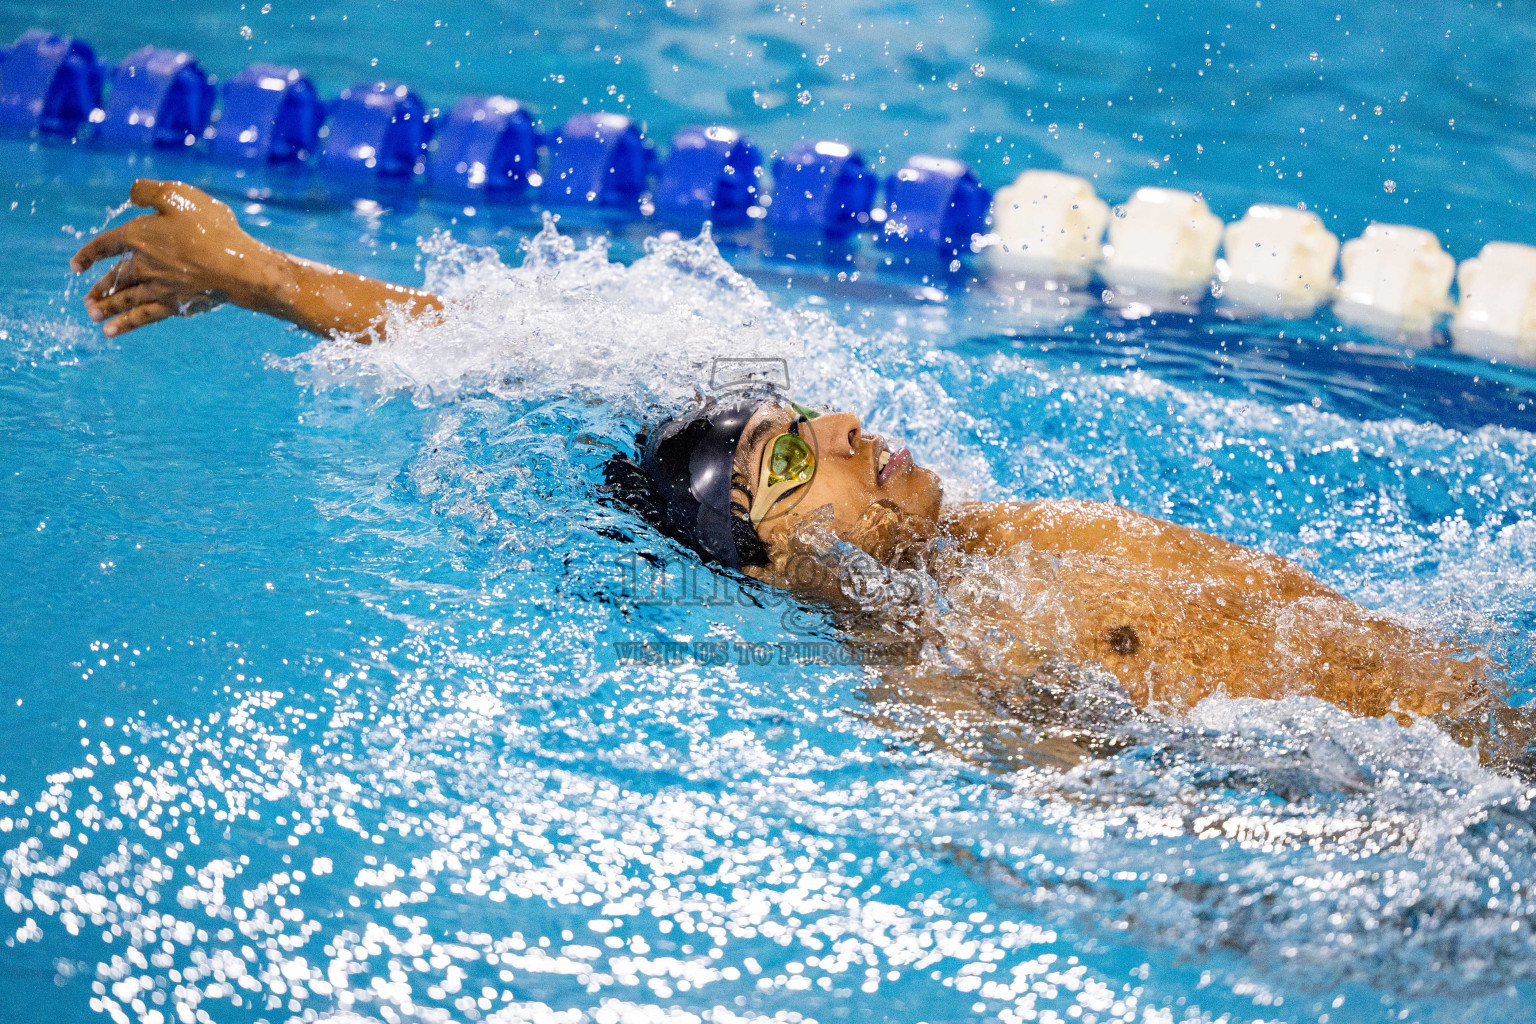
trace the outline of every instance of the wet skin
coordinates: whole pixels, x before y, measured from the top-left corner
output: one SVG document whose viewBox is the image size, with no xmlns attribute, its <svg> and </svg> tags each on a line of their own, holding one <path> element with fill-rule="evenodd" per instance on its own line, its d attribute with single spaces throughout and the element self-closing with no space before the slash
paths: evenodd
<svg viewBox="0 0 1536 1024">
<path fill-rule="evenodd" d="M 1053 657 L 1101 664 L 1115 675 L 1138 704 L 1180 709 L 1219 689 L 1235 696 L 1315 695 L 1361 715 L 1414 714 L 1467 718 L 1490 700 L 1484 664 L 1345 599 L 1290 562 L 1107 503 L 1056 501 L 943 504 L 940 480 L 901 449 L 881 468 L 884 441 L 862 431 L 857 415 L 837 411 L 800 424 L 819 466 L 812 481 L 776 504 L 758 530 L 775 564 L 787 559 L 795 529 L 811 515 L 828 516 L 836 535 L 872 549 L 871 510 L 885 512 L 907 532 L 948 536 L 969 554 L 1012 560 L 1022 590 L 959 592 L 969 633 L 989 637 L 989 670 L 1028 671 Z M 192 315 L 227 302 L 286 320 L 317 334 L 375 339 L 393 307 L 418 316 L 442 307 L 439 297 L 304 260 L 265 246 L 242 230 L 227 205 L 186 184 L 138 180 L 131 199 L 154 212 L 90 239 L 70 262 L 77 274 L 106 258 L 121 257 L 84 297 L 88 313 L 117 336 L 173 315 Z M 795 417 L 787 407 L 771 406 L 749 422 L 735 465 L 738 498 L 748 508 L 767 446 Z M 755 432 L 757 417 L 775 421 Z M 773 579 L 773 565 L 757 574 Z"/>
<path fill-rule="evenodd" d="M 87 311 L 108 336 L 117 336 L 176 315 L 189 316 L 229 303 L 286 320 L 316 334 L 350 333 L 365 343 L 381 325 L 391 304 L 418 315 L 441 307 L 441 300 L 427 292 L 376 280 L 303 259 L 263 245 L 243 230 L 228 205 L 187 184 L 140 179 L 131 188 L 132 203 L 155 211 L 91 238 L 71 259 L 71 269 L 80 274 L 106 258 L 121 257 L 89 290 L 84 300 Z"/>
<path fill-rule="evenodd" d="M 1350 601 L 1289 561 L 1112 504 L 1080 501 L 943 503 L 938 475 L 914 464 L 903 448 L 883 479 L 877 467 L 884 440 L 863 432 L 857 415 L 839 411 L 799 425 L 818 456 L 813 481 L 780 500 L 758 529 L 772 558 L 785 558 L 796 526 L 830 510 L 833 533 L 861 544 L 871 506 L 891 508 L 913 534 L 950 537 L 966 553 L 1011 562 L 1011 590 L 961 589 L 953 592 L 969 635 L 988 635 L 988 666 L 1025 675 L 1053 657 L 1100 664 L 1116 676 L 1136 703 L 1180 711 L 1219 689 L 1231 696 L 1274 698 L 1297 694 L 1318 696 L 1355 713 L 1466 717 L 1487 697 L 1483 664 Z M 786 430 L 795 413 L 773 404 L 749 421 L 735 466 L 743 504 L 773 439 Z M 772 565 L 756 573 L 769 581 L 790 574 Z M 773 425 L 757 432 L 759 418 Z"/>
</svg>

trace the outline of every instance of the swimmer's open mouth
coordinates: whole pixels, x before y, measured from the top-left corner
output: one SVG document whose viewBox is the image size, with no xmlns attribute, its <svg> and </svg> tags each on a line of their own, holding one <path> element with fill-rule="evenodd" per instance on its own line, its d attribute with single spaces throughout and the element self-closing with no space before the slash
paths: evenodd
<svg viewBox="0 0 1536 1024">
<path fill-rule="evenodd" d="M 893 453 L 887 447 L 883 438 L 876 438 L 876 457 L 877 485 L 883 486 L 900 471 L 913 465 L 909 449 L 902 448 Z"/>
</svg>

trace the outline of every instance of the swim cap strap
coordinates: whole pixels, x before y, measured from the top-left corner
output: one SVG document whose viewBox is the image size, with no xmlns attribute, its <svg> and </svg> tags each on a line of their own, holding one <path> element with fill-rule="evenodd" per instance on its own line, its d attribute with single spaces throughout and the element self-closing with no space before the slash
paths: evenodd
<svg viewBox="0 0 1536 1024">
<path fill-rule="evenodd" d="M 636 438 L 640 457 L 638 465 L 616 456 L 604 470 L 612 494 L 664 532 L 710 559 L 734 568 L 766 564 L 769 558 L 743 507 L 737 515 L 731 500 L 731 482 L 736 452 L 748 422 L 764 401 L 759 398 L 723 405 L 712 404 L 661 425 L 651 436 Z"/>
<path fill-rule="evenodd" d="M 736 452 L 742 435 L 752 416 L 761 405 L 762 400 L 748 400 L 715 409 L 708 416 L 709 429 L 694 447 L 689 460 L 689 491 L 699 506 L 696 514 L 694 535 L 698 547 L 705 554 L 733 568 L 741 569 L 743 562 L 732 523 L 731 482 Z"/>
</svg>

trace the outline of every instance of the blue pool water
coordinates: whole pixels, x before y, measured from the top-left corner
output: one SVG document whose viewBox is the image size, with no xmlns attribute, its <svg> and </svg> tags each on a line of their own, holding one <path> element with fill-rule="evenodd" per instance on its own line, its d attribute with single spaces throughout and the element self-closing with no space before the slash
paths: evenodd
<svg viewBox="0 0 1536 1024">
<path fill-rule="evenodd" d="M 954 495 L 1109 499 L 1293 558 L 1354 599 L 1490 651 L 1518 703 L 1536 690 L 1536 372 L 1376 342 L 1332 320 L 1231 322 L 1208 311 L 1123 321 L 1089 306 L 1058 319 L 966 273 L 927 281 L 866 266 L 859 278 L 686 239 L 645 246 L 646 227 L 566 220 L 544 236 L 533 210 L 475 210 L 388 197 L 359 202 L 222 177 L 189 157 L 113 156 L 1 139 L 0 264 L 0 538 L 0 1020 L 269 1021 L 1524 1021 L 1536 992 L 1536 816 L 1523 786 L 1484 769 L 1430 725 L 1358 720 L 1314 701 L 1206 701 L 1185 721 L 1106 711 L 1131 746 L 1071 774 L 990 771 L 872 721 L 869 674 L 799 656 L 748 664 L 626 663 L 620 645 L 657 642 L 843 646 L 822 610 L 704 586 L 709 601 L 657 597 L 637 551 L 687 563 L 592 495 L 606 441 L 624 440 L 649 410 L 690 396 L 715 354 L 788 357 L 801 394 L 858 410 L 945 473 Z M 434 106 L 477 91 L 515 93 L 555 121 L 584 105 L 632 111 L 658 139 L 701 118 L 741 125 L 768 149 L 835 134 L 894 164 L 923 149 L 962 155 L 995 187 L 1030 165 L 1088 174 L 1111 202 L 1148 183 L 1200 189 L 1228 220 L 1256 201 L 1308 202 L 1345 238 L 1374 218 L 1429 226 L 1459 259 L 1491 240 L 1536 242 L 1528 196 L 1536 134 L 1528 72 L 1533 30 L 1507 3 L 1415 11 L 1367 2 L 1341 10 L 1274 4 L 505 4 L 125 3 L 108 13 L 42 3 L 0 9 L 0 38 L 37 24 L 90 37 L 111 61 L 145 42 L 190 48 L 225 73 L 259 57 L 304 65 L 328 92 L 372 75 L 406 79 Z M 220 190 L 265 242 L 468 299 L 449 321 L 371 349 L 315 340 L 233 310 L 107 342 L 85 318 L 65 260 L 142 173 L 188 177 Z"/>
</svg>

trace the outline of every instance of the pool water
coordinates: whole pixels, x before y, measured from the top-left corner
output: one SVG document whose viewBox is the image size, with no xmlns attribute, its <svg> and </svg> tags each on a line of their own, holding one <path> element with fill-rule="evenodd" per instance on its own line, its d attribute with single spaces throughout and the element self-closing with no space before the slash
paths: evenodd
<svg viewBox="0 0 1536 1024">
<path fill-rule="evenodd" d="M 1536 814 L 1524 785 L 1485 769 L 1431 725 L 1357 719 L 1313 700 L 1206 700 L 1183 721 L 1099 706 L 1125 748 L 1073 772 L 1003 771 L 885 725 L 872 671 L 846 663 L 840 624 L 820 608 L 726 585 L 593 494 L 608 447 L 703 386 L 713 357 L 746 353 L 789 359 L 797 395 L 855 409 L 943 473 L 956 497 L 1110 499 L 1294 559 L 1354 600 L 1488 650 L 1517 704 L 1536 691 L 1536 372 L 1372 339 L 1332 319 L 1233 321 L 1208 308 L 1126 321 L 1087 302 L 1062 314 L 969 273 L 928 272 L 767 259 L 739 239 L 645 241 L 655 228 L 378 196 L 346 202 L 303 185 L 231 180 L 189 156 L 126 156 L 2 139 L 5 298 L 0 301 L 0 681 L 0 1020 L 267 1021 L 1521 1021 L 1536 993 Z M 1345 238 L 1374 218 L 1431 227 L 1459 259 L 1491 240 L 1533 242 L 1528 194 L 1536 121 L 1521 69 L 1534 32 L 1506 4 L 1409 13 L 1370 3 L 1339 11 L 1278 5 L 658 5 L 152 4 L 129 0 L 112 17 L 41 3 L 0 10 L 0 38 L 37 24 L 91 38 L 111 61 L 144 42 L 187 47 L 224 74 L 256 58 L 303 64 L 328 92 L 373 75 L 406 79 L 434 106 L 475 91 L 518 94 L 554 121 L 585 105 L 632 111 L 658 139 L 700 119 L 740 125 L 770 151 L 808 135 L 841 137 L 892 165 L 923 149 L 962 155 L 995 187 L 1030 165 L 1085 173 L 1111 202 L 1148 183 L 1200 189 L 1229 221 L 1254 201 L 1308 202 Z M 136 173 L 184 177 L 215 187 L 271 245 L 462 298 L 444 325 L 408 325 L 374 348 L 316 340 L 234 310 L 106 341 L 84 316 L 66 258 L 122 201 Z M 673 660 L 631 658 L 636 644 L 683 644 Z"/>
</svg>

